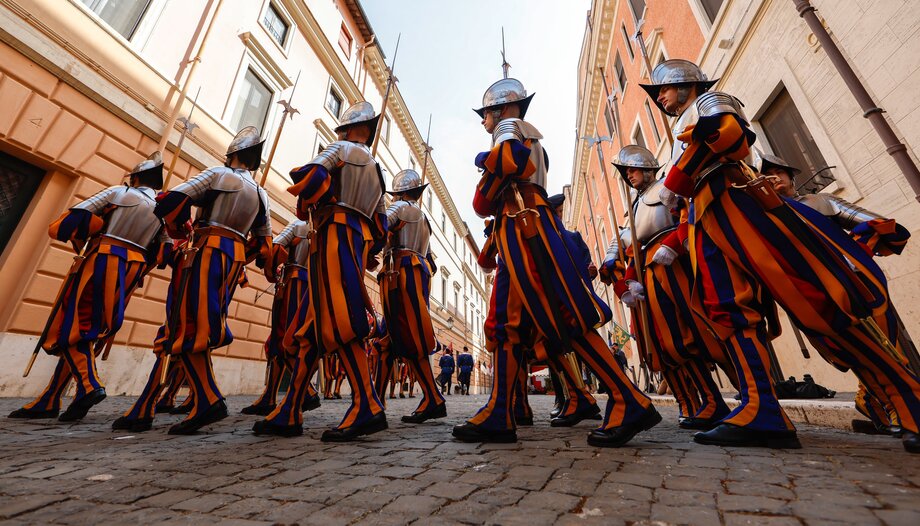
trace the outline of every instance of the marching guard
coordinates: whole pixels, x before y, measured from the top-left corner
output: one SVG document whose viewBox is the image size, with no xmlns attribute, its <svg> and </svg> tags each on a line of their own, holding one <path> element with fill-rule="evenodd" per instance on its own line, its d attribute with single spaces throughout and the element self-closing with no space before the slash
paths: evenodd
<svg viewBox="0 0 920 526">
<path fill-rule="evenodd" d="M 627 229 L 613 238 L 602 265 L 602 275 L 608 283 L 621 254 L 644 259 L 644 276 L 638 276 L 636 263 L 631 260 L 623 277 L 614 283 L 614 291 L 623 303 L 632 308 L 635 316 L 636 302 L 648 297 L 646 319 L 636 319 L 634 323 L 645 324 L 651 337 L 645 350 L 651 370 L 662 372 L 687 415 L 677 423 L 682 428 L 708 430 L 730 412 L 706 364 L 716 361 L 731 373 L 732 369 L 720 343 L 715 339 L 703 318 L 690 309 L 692 271 L 690 259 L 678 235 L 679 219 L 660 201 L 659 193 L 664 181 L 654 177 L 661 167 L 653 153 L 640 145 L 627 145 L 622 148 L 613 162 L 626 184 L 636 191 L 632 206 L 636 231 L 634 236 Z M 641 246 L 632 246 L 633 237 Z M 693 387 L 685 384 L 688 378 Z"/>
<path fill-rule="evenodd" d="M 874 319 L 875 310 L 883 305 L 846 261 L 840 249 L 802 219 L 800 211 L 781 199 L 766 178 L 756 176 L 745 163 L 755 138 L 738 100 L 725 93 L 700 90 L 708 82 L 694 63 L 665 61 L 652 72 L 653 84 L 644 86 L 658 105 L 670 110 L 693 111 L 697 117 L 693 123 L 679 117 L 677 135 L 684 149 L 668 173 L 660 195 L 663 203 L 674 207 L 679 196 L 692 197 L 687 236 L 694 272 L 694 285 L 700 297 L 694 297 L 694 308 L 709 319 L 712 327 L 723 340 L 737 371 L 742 403 L 710 431 L 696 433 L 693 440 L 707 445 L 801 448 L 793 425 L 778 403 L 769 374 L 767 343 L 777 330 L 776 301 L 804 333 L 824 341 L 836 365 L 852 369 L 857 376 L 877 391 L 884 391 L 897 409 L 904 429 L 904 446 L 908 451 L 920 452 L 917 423 L 920 416 L 920 380 L 903 365 Z"/>
<path fill-rule="evenodd" d="M 202 427 L 227 417 L 227 407 L 214 376 L 210 350 L 228 345 L 233 339 L 227 320 L 229 305 L 247 261 L 255 258 L 271 281 L 273 269 L 267 264 L 271 250 L 271 228 L 267 193 L 252 178 L 261 163 L 262 140 L 257 129 L 249 125 L 235 136 L 227 150 L 225 165 L 211 168 L 166 192 L 158 198 L 156 214 L 164 219 L 173 238 L 189 237 L 190 242 L 181 255 L 177 278 L 170 285 L 174 295 L 161 343 L 166 359 L 159 356 L 151 380 L 167 366 L 168 356 L 182 362 L 195 398 L 195 405 L 186 419 L 170 428 L 169 434 L 192 434 Z M 192 207 L 198 207 L 197 216 L 189 229 Z"/>
<path fill-rule="evenodd" d="M 538 357 L 570 347 L 585 361 L 611 393 L 602 425 L 588 436 L 589 445 L 620 447 L 638 433 L 656 425 L 661 419 L 648 397 L 630 382 L 595 328 L 610 318 L 610 311 L 581 274 L 574 247 L 565 235 L 561 220 L 553 213 L 545 191 L 548 157 L 539 142 L 542 136 L 533 125 L 523 119 L 532 99 L 518 80 L 506 78 L 495 83 L 486 90 L 481 108 L 477 110 L 486 131 L 492 135 L 492 149 L 477 155 L 475 165 L 484 171 L 476 189 L 473 205 L 479 216 L 495 216 L 492 228 L 497 255 L 497 271 L 486 327 L 489 348 L 495 353 L 495 371 L 492 393 L 486 405 L 466 423 L 455 427 L 452 434 L 460 440 L 475 442 L 512 442 L 517 440 L 512 403 L 526 344 L 533 340 Z"/>
<path fill-rule="evenodd" d="M 418 202 L 427 186 L 416 171 L 407 169 L 401 171 L 394 177 L 392 194 L 395 200 L 386 210 L 389 241 L 384 253 L 384 265 L 380 279 L 383 310 L 390 340 L 389 345 L 380 355 L 382 363 L 386 363 L 390 353 L 403 360 L 405 367 L 411 368 L 419 380 L 422 391 L 422 398 L 414 412 L 401 418 L 407 423 L 421 423 L 429 419 L 442 418 L 447 415 L 444 397 L 438 392 L 428 356 L 437 344 L 429 309 L 430 282 L 437 270 L 429 245 L 431 230 L 429 222 Z M 405 379 L 410 379 L 409 370 L 404 370 Z M 402 378 L 400 378 L 400 395 L 402 396 Z"/>
<path fill-rule="evenodd" d="M 306 384 L 304 378 L 324 353 L 337 353 L 352 389 L 352 403 L 339 425 L 324 432 L 321 439 L 328 442 L 350 441 L 362 436 L 384 430 L 388 427 L 383 407 L 374 389 L 363 344 L 372 329 L 366 311 L 373 309 L 364 282 L 365 270 L 374 270 L 378 264 L 376 258 L 383 246 L 387 229 L 384 202 L 384 183 L 381 171 L 370 150 L 379 117 L 368 102 L 359 102 L 345 111 L 336 130 L 339 138 L 307 164 L 291 171 L 294 184 L 288 191 L 298 197 L 298 216 L 313 222 L 315 234 L 310 247 L 308 301 L 302 301 L 299 308 L 306 312 L 297 315 L 298 323 L 290 325 L 285 338 L 285 347 L 296 347 L 298 355 L 293 360 L 292 386 L 281 403 L 266 419 L 255 423 L 253 430 L 256 434 L 295 436 L 303 433 L 301 406 L 303 395 L 299 387 Z"/>
<path fill-rule="evenodd" d="M 122 325 L 128 301 L 133 291 L 140 286 L 147 270 L 158 264 L 171 247 L 163 231 L 162 223 L 154 213 L 156 193 L 163 185 L 163 163 L 157 151 L 130 171 L 128 185 L 110 187 L 72 207 L 48 228 L 52 238 L 81 247 L 78 265 L 67 279 L 49 319 L 46 336 L 40 343 L 47 353 L 60 357 L 47 387 L 36 399 L 10 414 L 9 418 L 55 418 L 68 423 L 83 418 L 92 407 L 106 398 L 105 388 L 98 375 L 93 347 L 96 340 L 114 335 Z M 58 417 L 62 396 L 72 377 L 76 383 L 76 394 L 70 406 Z"/>
</svg>

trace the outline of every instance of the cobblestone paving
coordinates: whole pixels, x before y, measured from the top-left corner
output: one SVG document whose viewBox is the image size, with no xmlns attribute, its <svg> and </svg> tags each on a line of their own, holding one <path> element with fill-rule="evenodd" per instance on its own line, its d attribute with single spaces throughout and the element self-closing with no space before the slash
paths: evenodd
<svg viewBox="0 0 920 526">
<path fill-rule="evenodd" d="M 160 416 L 154 431 L 133 436 L 108 430 L 111 422 L 132 400 L 121 397 L 109 398 L 80 424 L 68 425 L 52 421 L 17 421 L 0 418 L 0 522 L 7 524 L 150 524 L 167 522 L 197 524 L 398 524 L 607 525 L 645 523 L 716 524 L 920 524 L 920 458 L 906 455 L 897 440 L 803 426 L 799 430 L 805 448 L 798 451 L 744 450 L 693 445 L 688 432 L 677 430 L 673 408 L 661 409 L 666 421 L 621 450 L 602 450 L 586 446 L 587 422 L 574 429 L 551 429 L 545 419 L 519 432 L 520 443 L 500 445 L 463 444 L 450 440 L 450 429 L 481 406 L 483 397 L 448 397 L 449 418 L 418 426 L 400 424 L 398 417 L 411 411 L 418 399 L 390 400 L 390 430 L 353 444 L 330 445 L 319 442 L 319 434 L 342 416 L 346 401 L 325 401 L 321 408 L 306 415 L 307 434 L 295 439 L 259 438 L 248 432 L 255 417 L 234 415 L 193 437 L 170 437 L 164 430 L 180 416 Z M 548 414 L 552 398 L 543 396 L 531 400 L 537 415 Z M 24 400 L 0 399 L 0 413 L 5 415 Z M 248 403 L 249 398 L 230 399 L 232 413 Z"/>
</svg>

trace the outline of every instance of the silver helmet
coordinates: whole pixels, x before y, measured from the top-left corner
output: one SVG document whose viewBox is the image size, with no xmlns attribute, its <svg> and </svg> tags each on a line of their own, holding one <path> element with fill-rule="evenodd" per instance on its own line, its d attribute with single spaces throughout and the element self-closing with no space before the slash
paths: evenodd
<svg viewBox="0 0 920 526">
<path fill-rule="evenodd" d="M 788 172 L 793 178 L 801 172 L 801 170 L 791 165 L 786 161 L 778 156 L 761 152 L 758 152 L 760 159 L 757 167 L 759 172 L 762 173 L 771 168 L 779 168 Z"/>
<path fill-rule="evenodd" d="M 726 113 L 731 113 L 736 115 L 742 119 L 745 123 L 749 122 L 743 110 L 743 104 L 740 100 L 733 96 L 723 92 L 707 92 L 699 97 L 696 102 L 697 108 L 700 118 L 708 117 Z"/>
<path fill-rule="evenodd" d="M 231 142 L 226 153 L 228 157 L 232 154 L 251 148 L 258 147 L 260 150 L 265 141 L 260 136 L 259 130 L 253 126 L 246 126 L 237 133 Z"/>
<path fill-rule="evenodd" d="M 483 119 L 486 111 L 496 107 L 512 103 L 518 103 L 520 108 L 521 118 L 523 119 L 526 113 L 530 103 L 535 93 L 528 95 L 526 90 L 523 85 L 519 80 L 511 78 L 505 78 L 494 83 L 484 92 L 481 108 L 473 110 Z"/>
<path fill-rule="evenodd" d="M 407 192 L 418 189 L 423 189 L 428 186 L 428 183 L 422 184 L 421 176 L 414 170 L 410 169 L 404 169 L 395 175 L 393 181 L 393 190 L 388 192 L 393 195 Z"/>
<path fill-rule="evenodd" d="M 646 172 L 651 172 L 645 176 L 645 183 L 652 181 L 654 175 L 661 167 L 657 159 L 653 153 L 644 147 L 637 145 L 627 145 L 620 150 L 612 163 L 617 168 L 626 184 L 632 187 L 634 187 L 627 176 L 627 168 L 638 168 Z"/>
<path fill-rule="evenodd" d="M 143 161 L 137 164 L 127 175 L 131 178 L 135 178 L 145 186 L 158 190 L 162 188 L 163 184 L 163 161 L 160 152 L 156 151 L 150 155 Z"/>
<path fill-rule="evenodd" d="M 664 61 L 654 68 L 651 74 L 651 84 L 639 84 L 660 109 L 672 117 L 677 115 L 666 110 L 657 100 L 662 87 L 667 86 L 685 87 L 691 85 L 696 85 L 700 93 L 707 92 L 719 79 L 710 80 L 696 64 L 687 60 L 679 59 L 672 59 Z"/>
<path fill-rule="evenodd" d="M 362 101 L 353 105 L 344 111 L 339 120 L 340 124 L 333 130 L 337 133 L 344 131 L 353 126 L 361 124 L 367 124 L 371 131 L 366 145 L 371 145 L 375 136 L 378 122 L 380 115 L 375 114 L 373 106 L 368 101 Z"/>
</svg>

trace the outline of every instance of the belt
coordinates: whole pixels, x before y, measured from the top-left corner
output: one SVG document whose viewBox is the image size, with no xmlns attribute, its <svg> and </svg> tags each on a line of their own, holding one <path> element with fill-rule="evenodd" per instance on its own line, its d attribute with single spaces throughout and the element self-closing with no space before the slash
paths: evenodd
<svg viewBox="0 0 920 526">
<path fill-rule="evenodd" d="M 146 255 L 146 249 L 145 249 L 134 243 L 107 235 L 104 235 L 99 239 L 98 244 L 106 244 L 120 247 L 142 253 L 142 254 Z"/>
<path fill-rule="evenodd" d="M 209 226 L 200 227 L 195 229 L 195 233 L 196 237 L 203 238 L 209 236 L 216 236 L 227 237 L 244 244 L 246 243 L 245 238 L 239 233 L 231 229 L 221 226 L 211 225 Z"/>
</svg>

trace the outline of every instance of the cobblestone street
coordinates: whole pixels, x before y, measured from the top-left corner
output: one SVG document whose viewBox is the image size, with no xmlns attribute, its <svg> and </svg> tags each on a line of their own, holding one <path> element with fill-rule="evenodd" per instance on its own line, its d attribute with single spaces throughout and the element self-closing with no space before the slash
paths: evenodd
<svg viewBox="0 0 920 526">
<path fill-rule="evenodd" d="M 306 435 L 295 439 L 259 438 L 248 432 L 255 418 L 236 414 L 250 399 L 235 397 L 229 401 L 233 415 L 194 437 L 166 436 L 165 429 L 180 416 L 159 417 L 155 430 L 139 436 L 110 432 L 110 423 L 132 400 L 120 396 L 107 399 L 80 425 L 67 425 L 52 421 L 0 420 L 0 519 L 6 524 L 150 524 L 163 522 L 241 524 L 455 524 L 459 523 L 605 525 L 653 521 L 696 524 L 920 524 L 920 461 L 904 453 L 898 441 L 800 425 L 802 451 L 736 450 L 692 445 L 689 432 L 676 429 L 674 408 L 662 408 L 666 421 L 621 450 L 602 450 L 586 446 L 587 422 L 574 429 L 550 428 L 545 418 L 519 432 L 519 444 L 479 445 L 452 442 L 449 428 L 474 412 L 483 397 L 449 397 L 449 418 L 419 426 L 401 424 L 398 417 L 411 411 L 418 399 L 390 400 L 390 430 L 353 444 L 330 445 L 319 442 L 321 430 L 337 422 L 347 402 L 329 401 L 305 416 Z M 552 397 L 540 396 L 531 399 L 537 416 L 549 413 Z M 24 402 L 19 399 L 2 399 L 0 409 L 4 415 Z"/>
</svg>

